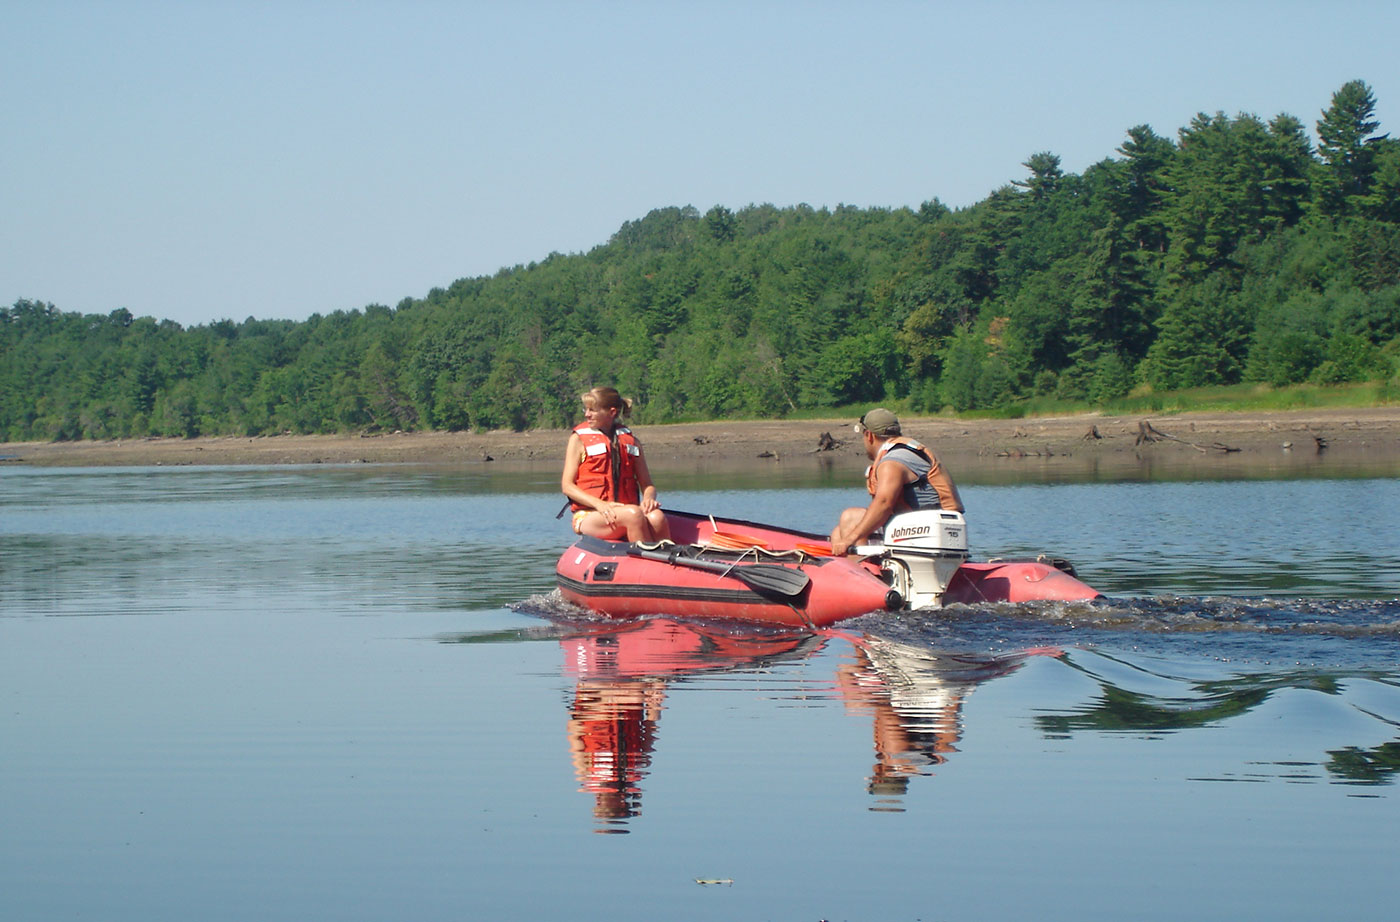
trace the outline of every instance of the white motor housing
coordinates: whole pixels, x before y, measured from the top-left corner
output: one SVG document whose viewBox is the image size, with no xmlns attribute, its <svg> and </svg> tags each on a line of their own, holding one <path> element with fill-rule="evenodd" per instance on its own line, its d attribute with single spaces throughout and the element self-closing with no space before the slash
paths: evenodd
<svg viewBox="0 0 1400 922">
<path fill-rule="evenodd" d="M 902 513 L 891 518 L 885 527 L 882 545 L 858 549 L 883 555 L 882 568 L 910 609 L 941 606 L 943 594 L 956 571 L 968 558 L 967 526 L 964 517 L 960 512 L 928 509 Z"/>
</svg>

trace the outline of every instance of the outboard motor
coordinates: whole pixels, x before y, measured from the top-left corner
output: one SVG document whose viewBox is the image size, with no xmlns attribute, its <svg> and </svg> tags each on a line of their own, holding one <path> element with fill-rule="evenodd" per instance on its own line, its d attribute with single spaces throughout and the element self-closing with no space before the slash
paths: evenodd
<svg viewBox="0 0 1400 922">
<path fill-rule="evenodd" d="M 884 528 L 883 544 L 860 547 L 857 552 L 882 555 L 882 569 L 891 585 L 903 598 L 907 607 L 914 609 L 941 606 L 943 595 L 958 568 L 968 559 L 967 527 L 964 516 L 958 512 L 927 508 L 900 514 L 891 518 Z"/>
</svg>

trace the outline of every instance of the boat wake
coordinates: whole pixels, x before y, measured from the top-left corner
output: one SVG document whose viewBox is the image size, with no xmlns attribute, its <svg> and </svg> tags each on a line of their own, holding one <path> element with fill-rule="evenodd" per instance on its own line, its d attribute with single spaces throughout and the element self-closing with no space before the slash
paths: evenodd
<svg viewBox="0 0 1400 922">
<path fill-rule="evenodd" d="M 1018 604 L 954 605 L 935 610 L 867 615 L 846 624 L 943 648 L 1008 650 L 1045 644 L 1129 649 L 1138 652 L 1200 656 L 1269 665 L 1286 663 L 1388 670 L 1400 663 L 1400 600 L 1340 600 L 1174 596 L 1170 597 L 1120 598 L 1081 602 L 1029 602 Z"/>
<path fill-rule="evenodd" d="M 533 594 L 525 599 L 509 604 L 507 608 L 521 613 L 550 620 L 557 620 L 561 619 L 605 622 L 609 620 L 606 616 L 596 614 L 582 607 L 572 604 L 564 598 L 558 587 L 546 592 Z"/>
</svg>

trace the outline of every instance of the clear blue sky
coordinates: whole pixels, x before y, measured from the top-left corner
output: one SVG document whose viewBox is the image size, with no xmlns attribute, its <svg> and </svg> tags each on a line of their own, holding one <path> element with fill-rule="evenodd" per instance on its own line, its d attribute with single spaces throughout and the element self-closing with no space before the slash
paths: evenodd
<svg viewBox="0 0 1400 922">
<path fill-rule="evenodd" d="M 742 207 L 752 203 L 915 207 L 932 197 L 959 208 L 1026 174 L 1021 162 L 1036 151 L 1053 151 L 1071 173 L 1114 153 L 1129 127 L 1143 122 L 1170 138 L 1198 112 L 1293 114 L 1311 129 L 1336 88 L 1356 77 L 1372 85 L 1383 130 L 1400 137 L 1400 2 L 847 2 L 317 2 L 87 2 L 0 0 L 0 304 L 30 297 L 69 311 L 105 314 L 117 308 L 191 325 L 223 318 L 292 318 L 421 296 L 454 280 L 603 244 L 622 223 L 667 205 Z"/>
</svg>

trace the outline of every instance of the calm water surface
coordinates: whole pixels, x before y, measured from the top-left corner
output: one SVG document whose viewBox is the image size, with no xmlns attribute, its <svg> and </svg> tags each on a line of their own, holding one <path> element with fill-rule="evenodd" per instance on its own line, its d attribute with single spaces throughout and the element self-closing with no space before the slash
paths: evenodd
<svg viewBox="0 0 1400 922">
<path fill-rule="evenodd" d="M 577 619 L 553 595 L 553 565 L 568 539 L 554 472 L 518 473 L 369 466 L 336 468 L 0 469 L 0 919 L 650 919 L 873 920 L 1316 918 L 1339 913 L 1388 914 L 1400 894 L 1393 840 L 1400 809 L 1400 471 L 1316 471 L 1303 479 L 963 478 L 975 556 L 1059 553 L 1110 598 L 1102 602 L 870 615 L 811 636 L 651 619 L 619 625 Z M 860 499 L 855 479 L 815 468 L 732 480 L 698 477 L 662 496 L 672 506 L 827 530 L 839 509 Z"/>
</svg>

